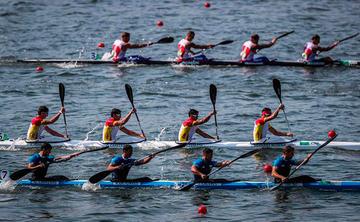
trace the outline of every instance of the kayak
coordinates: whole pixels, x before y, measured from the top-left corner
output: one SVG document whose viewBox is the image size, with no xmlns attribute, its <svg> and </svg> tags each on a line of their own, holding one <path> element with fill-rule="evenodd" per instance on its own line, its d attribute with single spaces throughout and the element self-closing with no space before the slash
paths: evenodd
<svg viewBox="0 0 360 222">
<path fill-rule="evenodd" d="M 0 141 L 0 148 L 9 150 L 9 148 L 20 149 L 39 148 L 43 142 L 50 142 L 54 148 L 69 148 L 73 149 L 80 148 L 78 149 L 89 148 L 99 148 L 107 146 L 114 149 L 121 148 L 126 144 L 130 144 L 138 148 L 162 148 L 175 146 L 179 144 L 179 142 L 173 141 L 155 141 L 157 140 L 147 141 L 142 140 L 134 141 L 128 141 L 121 143 L 103 143 L 100 141 L 86 141 L 80 140 L 58 141 L 47 141 L 27 142 L 26 140 L 18 139 L 10 139 L 8 140 Z M 326 141 L 312 141 L 306 140 L 286 139 L 279 137 L 275 138 L 270 138 L 264 141 L 265 142 L 256 143 L 248 141 L 239 142 L 213 141 L 200 141 L 194 140 L 186 145 L 186 148 L 201 148 L 205 147 L 214 148 L 247 148 L 251 149 L 260 148 L 281 148 L 285 145 L 291 145 L 298 149 L 311 150 L 316 148 Z M 332 141 L 327 147 L 347 149 L 348 150 L 360 150 L 360 142 L 344 142 Z"/>
<path fill-rule="evenodd" d="M 109 61 L 85 59 L 19 59 L 12 62 L 19 63 L 42 64 L 59 64 L 63 63 L 86 64 L 92 65 L 99 64 L 117 65 L 128 64 L 151 65 L 173 65 L 206 66 L 216 67 L 219 66 L 241 67 L 264 66 L 274 66 L 297 67 L 316 67 L 335 66 L 339 66 L 356 67 L 360 66 L 360 61 L 354 60 L 339 60 L 335 61 L 331 64 L 326 64 L 323 62 L 315 62 L 293 61 L 282 61 L 272 60 L 268 62 L 240 62 L 236 60 L 215 60 L 211 59 L 203 61 L 178 62 L 170 60 L 153 60 L 146 58 L 144 59 L 126 62 L 113 63 L 113 61 Z"/>
<path fill-rule="evenodd" d="M 140 188 L 171 189 L 177 189 L 190 184 L 192 181 L 183 181 L 161 180 L 155 180 L 157 181 L 145 182 L 120 182 L 102 181 L 96 184 L 102 188 Z M 287 184 L 283 184 L 282 188 L 307 188 L 321 190 L 344 191 L 360 191 L 360 181 L 318 181 L 320 182 L 305 183 Z M 271 188 L 277 184 L 270 182 L 237 181 L 236 181 L 235 182 L 217 183 L 198 183 L 193 186 L 193 189 L 198 190 L 215 190 L 213 189 L 222 190 L 252 189 L 262 189 Z M 25 179 L 17 181 L 17 186 L 24 187 L 82 187 L 88 181 L 86 180 L 53 181 L 33 181 Z"/>
</svg>

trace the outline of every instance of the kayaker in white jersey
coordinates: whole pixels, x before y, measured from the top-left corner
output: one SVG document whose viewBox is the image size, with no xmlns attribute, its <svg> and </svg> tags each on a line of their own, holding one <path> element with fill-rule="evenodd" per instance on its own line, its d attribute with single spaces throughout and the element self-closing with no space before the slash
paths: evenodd
<svg viewBox="0 0 360 222">
<path fill-rule="evenodd" d="M 206 57 L 202 54 L 197 56 L 195 55 L 189 55 L 195 53 L 191 50 L 192 48 L 197 49 L 207 49 L 212 48 L 215 46 L 211 44 L 205 45 L 198 45 L 192 42 L 195 36 L 195 34 L 193 31 L 189 31 L 184 39 L 180 40 L 178 44 L 177 62 L 186 62 L 196 60 L 206 60 Z"/>
<path fill-rule="evenodd" d="M 259 40 L 260 38 L 258 34 L 253 34 L 250 39 L 250 40 L 245 42 L 242 46 L 242 50 L 240 54 L 240 61 L 243 62 L 260 62 L 258 63 L 265 62 L 269 62 L 269 59 L 266 57 L 265 56 L 255 57 L 255 53 L 256 55 L 258 51 L 265 48 L 269 48 L 275 44 L 277 40 L 277 38 L 273 38 L 271 42 L 263 44 L 259 44 Z"/>
<path fill-rule="evenodd" d="M 105 53 L 103 57 L 102 56 L 102 60 L 108 60 L 112 59 L 114 62 L 125 61 L 127 60 L 126 55 L 127 49 L 142 48 L 149 46 L 153 44 L 151 41 L 150 43 L 136 44 L 130 43 L 130 33 L 126 32 L 122 32 L 121 35 L 121 40 L 119 39 L 115 40 L 114 44 L 113 42 L 112 51 L 109 53 Z"/>
<path fill-rule="evenodd" d="M 254 122 L 253 138 L 254 142 L 262 142 L 266 137 L 268 131 L 274 135 L 277 136 L 287 136 L 292 137 L 294 133 L 288 132 L 282 132 L 277 130 L 271 126 L 269 122 L 277 117 L 279 112 L 284 109 L 284 105 L 280 104 L 276 110 L 272 113 L 271 109 L 267 107 L 265 107 L 262 111 L 262 113 L 261 117 Z"/>
<path fill-rule="evenodd" d="M 55 123 L 59 118 L 61 114 L 65 112 L 65 108 L 63 106 L 59 111 L 59 112 L 50 119 L 46 119 L 48 116 L 49 109 L 45 106 L 40 106 L 38 109 L 38 115 L 32 119 L 27 134 L 27 140 L 31 141 L 38 140 L 41 138 L 42 133 L 45 129 L 48 133 L 54 136 L 59 137 L 66 138 L 66 136 L 50 128 L 48 125 Z"/>
<path fill-rule="evenodd" d="M 329 51 L 334 48 L 340 43 L 339 41 L 335 41 L 334 43 L 327 47 L 320 47 L 320 36 L 316 34 L 312 37 L 311 41 L 306 43 L 304 47 L 304 51 L 302 55 L 305 62 L 324 62 L 327 64 L 334 62 L 332 61 L 334 60 L 330 57 L 316 58 L 320 52 Z"/>
</svg>

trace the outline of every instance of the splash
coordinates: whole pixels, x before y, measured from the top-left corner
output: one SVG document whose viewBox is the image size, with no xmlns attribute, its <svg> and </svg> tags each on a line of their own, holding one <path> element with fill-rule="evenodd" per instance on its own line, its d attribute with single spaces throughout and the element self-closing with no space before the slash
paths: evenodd
<svg viewBox="0 0 360 222">
<path fill-rule="evenodd" d="M 99 184 L 93 184 L 88 181 L 87 182 L 83 184 L 81 189 L 85 191 L 96 191 L 102 188 L 100 186 Z"/>
</svg>

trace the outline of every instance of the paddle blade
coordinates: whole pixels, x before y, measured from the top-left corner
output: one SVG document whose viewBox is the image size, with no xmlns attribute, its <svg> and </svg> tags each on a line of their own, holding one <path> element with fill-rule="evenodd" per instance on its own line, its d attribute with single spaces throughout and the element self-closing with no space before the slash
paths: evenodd
<svg viewBox="0 0 360 222">
<path fill-rule="evenodd" d="M 276 38 L 277 40 L 286 36 L 295 32 L 294 29 L 293 31 L 287 32 L 281 35 Z"/>
<path fill-rule="evenodd" d="M 131 103 L 132 105 L 133 103 L 133 93 L 132 88 L 129 84 L 125 84 L 125 88 L 128 98 Z"/>
<path fill-rule="evenodd" d="M 156 43 L 159 44 L 172 43 L 174 40 L 174 38 L 169 36 L 170 37 L 165 37 L 157 41 Z"/>
<path fill-rule="evenodd" d="M 225 45 L 230 44 L 234 42 L 234 40 L 227 40 L 223 41 L 217 44 L 218 45 Z"/>
<path fill-rule="evenodd" d="M 191 189 L 196 183 L 191 183 L 185 186 L 180 188 L 179 191 L 187 191 Z"/>
<path fill-rule="evenodd" d="M 215 85 L 214 84 L 210 84 L 209 93 L 210 93 L 210 97 L 212 104 L 215 104 L 216 102 L 217 93 L 217 89 Z"/>
<path fill-rule="evenodd" d="M 25 176 L 32 171 L 29 169 L 23 169 L 21 170 L 16 171 L 9 176 L 11 178 L 9 179 L 16 180 L 17 180 Z"/>
<path fill-rule="evenodd" d="M 102 180 L 109 175 L 112 171 L 106 170 L 107 171 L 103 171 L 96 174 L 90 177 L 89 180 L 90 183 L 95 184 Z"/>
<path fill-rule="evenodd" d="M 64 102 L 65 92 L 65 86 L 61 83 L 59 83 L 59 93 L 62 106 L 64 106 Z"/>
<path fill-rule="evenodd" d="M 281 94 L 281 84 L 279 80 L 277 79 L 273 79 L 273 87 L 276 94 L 280 101 L 280 103 L 282 103 Z"/>
</svg>

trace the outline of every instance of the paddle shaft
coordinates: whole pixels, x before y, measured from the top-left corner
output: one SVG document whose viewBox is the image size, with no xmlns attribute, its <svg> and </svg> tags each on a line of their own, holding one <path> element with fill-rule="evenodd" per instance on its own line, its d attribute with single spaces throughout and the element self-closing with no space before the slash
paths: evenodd
<svg viewBox="0 0 360 222">
<path fill-rule="evenodd" d="M 61 83 L 59 83 L 59 93 L 62 107 L 64 107 L 64 103 L 65 91 L 65 86 Z M 65 112 L 61 113 L 63 114 L 64 123 L 65 127 L 65 133 L 67 138 L 69 138 L 67 128 L 67 124 Z"/>
<path fill-rule="evenodd" d="M 359 35 L 359 33 L 356 33 L 356 34 L 349 36 L 340 40 L 339 39 L 339 43 L 353 38 Z"/>
<path fill-rule="evenodd" d="M 291 32 L 287 32 L 275 38 L 277 39 L 277 40 L 286 36 L 295 32 L 296 31 L 289 31 Z"/>
<path fill-rule="evenodd" d="M 283 180 L 277 185 L 271 188 L 271 190 L 273 190 L 277 189 L 287 180 L 302 166 L 308 162 L 312 156 L 322 148 L 329 144 L 332 141 L 338 136 L 336 134 L 334 137 L 330 138 L 321 145 L 310 154 L 308 158 L 304 159 L 286 178 L 287 179 Z"/>
</svg>

